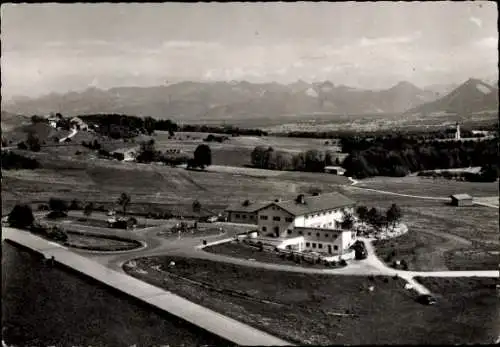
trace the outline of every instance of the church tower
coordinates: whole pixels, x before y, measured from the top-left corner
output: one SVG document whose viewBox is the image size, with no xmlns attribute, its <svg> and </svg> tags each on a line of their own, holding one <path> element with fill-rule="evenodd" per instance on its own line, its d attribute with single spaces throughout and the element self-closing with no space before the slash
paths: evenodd
<svg viewBox="0 0 500 347">
<path fill-rule="evenodd" d="M 459 140 L 461 139 L 460 128 L 459 122 L 457 122 L 456 125 L 455 140 Z"/>
</svg>

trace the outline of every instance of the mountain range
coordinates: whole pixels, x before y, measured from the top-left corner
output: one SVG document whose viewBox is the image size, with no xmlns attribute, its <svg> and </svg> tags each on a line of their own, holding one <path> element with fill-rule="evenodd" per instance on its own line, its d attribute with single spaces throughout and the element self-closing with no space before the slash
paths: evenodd
<svg viewBox="0 0 500 347">
<path fill-rule="evenodd" d="M 150 87 L 120 87 L 104 90 L 96 88 L 90 88 L 80 92 L 71 92 L 63 94 L 52 93 L 38 98 L 17 98 L 3 105 L 2 109 L 13 113 L 28 115 L 58 112 L 67 115 L 102 113 L 121 113 L 179 120 L 223 120 L 318 114 L 345 115 L 422 113 L 422 114 L 445 111 L 452 112 L 476 112 L 498 108 L 498 88 L 476 79 L 471 79 L 459 86 L 441 86 L 437 85 L 422 89 L 408 82 L 400 82 L 391 88 L 383 90 L 367 90 L 341 85 L 335 85 L 331 82 L 309 83 L 300 80 L 292 84 L 266 83 L 257 84 L 244 81 L 218 82 L 182 82 L 169 85 Z"/>
</svg>

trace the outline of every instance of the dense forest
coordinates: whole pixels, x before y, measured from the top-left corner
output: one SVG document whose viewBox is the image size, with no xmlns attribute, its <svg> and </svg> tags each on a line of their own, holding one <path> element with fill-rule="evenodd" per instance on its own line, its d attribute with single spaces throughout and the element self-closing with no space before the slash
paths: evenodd
<svg viewBox="0 0 500 347">
<path fill-rule="evenodd" d="M 424 140 L 420 138 L 397 135 L 397 136 L 366 138 L 345 138 L 341 140 L 342 150 L 349 154 L 342 165 L 346 170 L 346 175 L 361 178 L 373 176 L 404 176 L 409 173 L 424 170 L 447 169 L 473 166 L 490 167 L 496 168 L 498 160 L 498 138 L 475 141 L 471 140 L 463 141 L 440 141 Z"/>
<path fill-rule="evenodd" d="M 323 172 L 325 166 L 332 165 L 338 165 L 339 161 L 336 153 L 332 151 L 310 150 L 296 154 L 284 151 L 275 150 L 271 147 L 261 146 L 256 146 L 251 154 L 251 162 L 254 167 L 258 168 L 276 170 L 289 170 L 298 171 Z"/>
</svg>

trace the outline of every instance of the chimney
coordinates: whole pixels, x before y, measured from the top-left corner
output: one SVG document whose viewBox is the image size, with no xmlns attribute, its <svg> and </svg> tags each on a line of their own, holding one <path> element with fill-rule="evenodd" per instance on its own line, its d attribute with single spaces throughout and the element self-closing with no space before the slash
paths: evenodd
<svg viewBox="0 0 500 347">
<path fill-rule="evenodd" d="M 313 194 L 311 195 L 315 196 L 319 196 L 320 194 L 320 192 L 313 192 Z"/>
<path fill-rule="evenodd" d="M 297 196 L 296 201 L 299 204 L 305 204 L 305 199 L 304 194 L 301 194 Z"/>
<path fill-rule="evenodd" d="M 249 200 L 245 200 L 242 204 L 244 206 L 249 206 L 250 205 L 250 201 Z"/>
<path fill-rule="evenodd" d="M 276 198 L 274 201 L 278 203 L 279 202 L 281 202 L 281 198 Z"/>
</svg>

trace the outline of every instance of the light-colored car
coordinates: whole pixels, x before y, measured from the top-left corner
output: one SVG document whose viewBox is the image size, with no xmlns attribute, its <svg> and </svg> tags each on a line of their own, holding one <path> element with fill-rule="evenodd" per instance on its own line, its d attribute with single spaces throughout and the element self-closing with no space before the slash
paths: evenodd
<svg viewBox="0 0 500 347">
<path fill-rule="evenodd" d="M 207 218 L 207 222 L 212 223 L 216 222 L 218 219 L 218 217 L 216 216 L 211 216 Z"/>
</svg>

